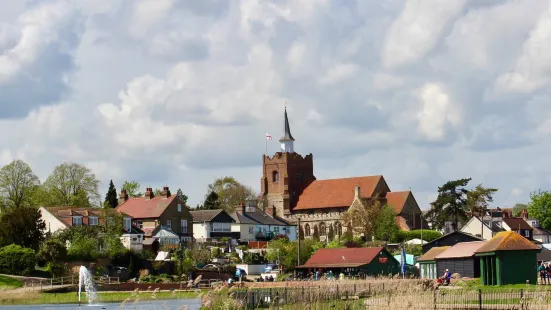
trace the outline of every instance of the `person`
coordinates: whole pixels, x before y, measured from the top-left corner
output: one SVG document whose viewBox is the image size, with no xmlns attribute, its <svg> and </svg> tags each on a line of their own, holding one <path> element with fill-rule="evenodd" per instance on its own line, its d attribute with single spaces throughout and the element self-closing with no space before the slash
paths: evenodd
<svg viewBox="0 0 551 310">
<path fill-rule="evenodd" d="M 449 269 L 446 269 L 444 274 L 442 278 L 443 282 L 444 285 L 448 285 L 450 283 L 451 277 L 451 271 L 450 273 Z"/>
<path fill-rule="evenodd" d="M 233 284 L 233 279 L 230 277 L 228 280 L 228 285 L 230 288 Z"/>
<path fill-rule="evenodd" d="M 333 274 L 332 270 L 329 270 L 328 275 L 329 280 L 333 280 Z"/>
<path fill-rule="evenodd" d="M 540 275 L 540 278 L 541 284 L 546 284 L 547 273 L 545 265 L 543 261 L 538 268 L 538 271 Z"/>
<path fill-rule="evenodd" d="M 339 280 L 344 280 L 345 278 L 345 276 L 343 272 L 341 270 L 341 273 L 339 275 Z"/>
<path fill-rule="evenodd" d="M 546 280 L 547 284 L 550 284 L 551 280 L 551 263 L 547 263 L 546 266 Z"/>
</svg>

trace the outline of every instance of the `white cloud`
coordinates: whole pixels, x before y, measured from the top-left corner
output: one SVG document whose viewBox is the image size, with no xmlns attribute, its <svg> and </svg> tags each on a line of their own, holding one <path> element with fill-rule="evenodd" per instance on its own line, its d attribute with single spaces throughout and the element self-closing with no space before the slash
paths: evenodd
<svg viewBox="0 0 551 310">
<path fill-rule="evenodd" d="M 447 129 L 450 125 L 456 127 L 461 123 L 461 112 L 452 101 L 448 93 L 440 85 L 432 83 L 426 83 L 420 90 L 419 95 L 422 105 L 420 112 L 418 114 L 419 130 L 428 140 L 435 141 L 439 141 L 446 137 Z"/>
<path fill-rule="evenodd" d="M 338 64 L 328 69 L 324 76 L 319 79 L 319 82 L 324 85 L 339 83 L 348 79 L 353 78 L 358 69 L 356 65 L 352 64 Z"/>
</svg>

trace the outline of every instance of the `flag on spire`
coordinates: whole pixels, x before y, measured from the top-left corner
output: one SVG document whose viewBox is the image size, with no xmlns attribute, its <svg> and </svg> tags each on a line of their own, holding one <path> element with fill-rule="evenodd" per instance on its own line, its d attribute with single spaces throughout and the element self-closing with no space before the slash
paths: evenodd
<svg viewBox="0 0 551 310">
<path fill-rule="evenodd" d="M 272 140 L 272 136 L 268 133 L 266 133 L 266 140 Z"/>
</svg>

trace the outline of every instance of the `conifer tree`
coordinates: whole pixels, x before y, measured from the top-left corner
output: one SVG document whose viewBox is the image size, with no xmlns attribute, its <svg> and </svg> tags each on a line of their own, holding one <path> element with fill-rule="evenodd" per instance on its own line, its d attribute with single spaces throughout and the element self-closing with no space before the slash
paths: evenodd
<svg viewBox="0 0 551 310">
<path fill-rule="evenodd" d="M 105 198 L 105 202 L 104 203 L 106 207 L 115 208 L 118 206 L 118 201 L 117 192 L 112 180 L 110 182 L 108 191 Z"/>
</svg>

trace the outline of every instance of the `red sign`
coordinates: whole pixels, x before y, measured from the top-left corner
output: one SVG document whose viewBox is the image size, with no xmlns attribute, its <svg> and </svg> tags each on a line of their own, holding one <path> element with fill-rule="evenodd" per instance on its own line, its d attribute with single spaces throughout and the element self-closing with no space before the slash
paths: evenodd
<svg viewBox="0 0 551 310">
<path fill-rule="evenodd" d="M 388 258 L 386 257 L 379 257 L 379 263 L 386 264 L 388 262 Z"/>
</svg>

